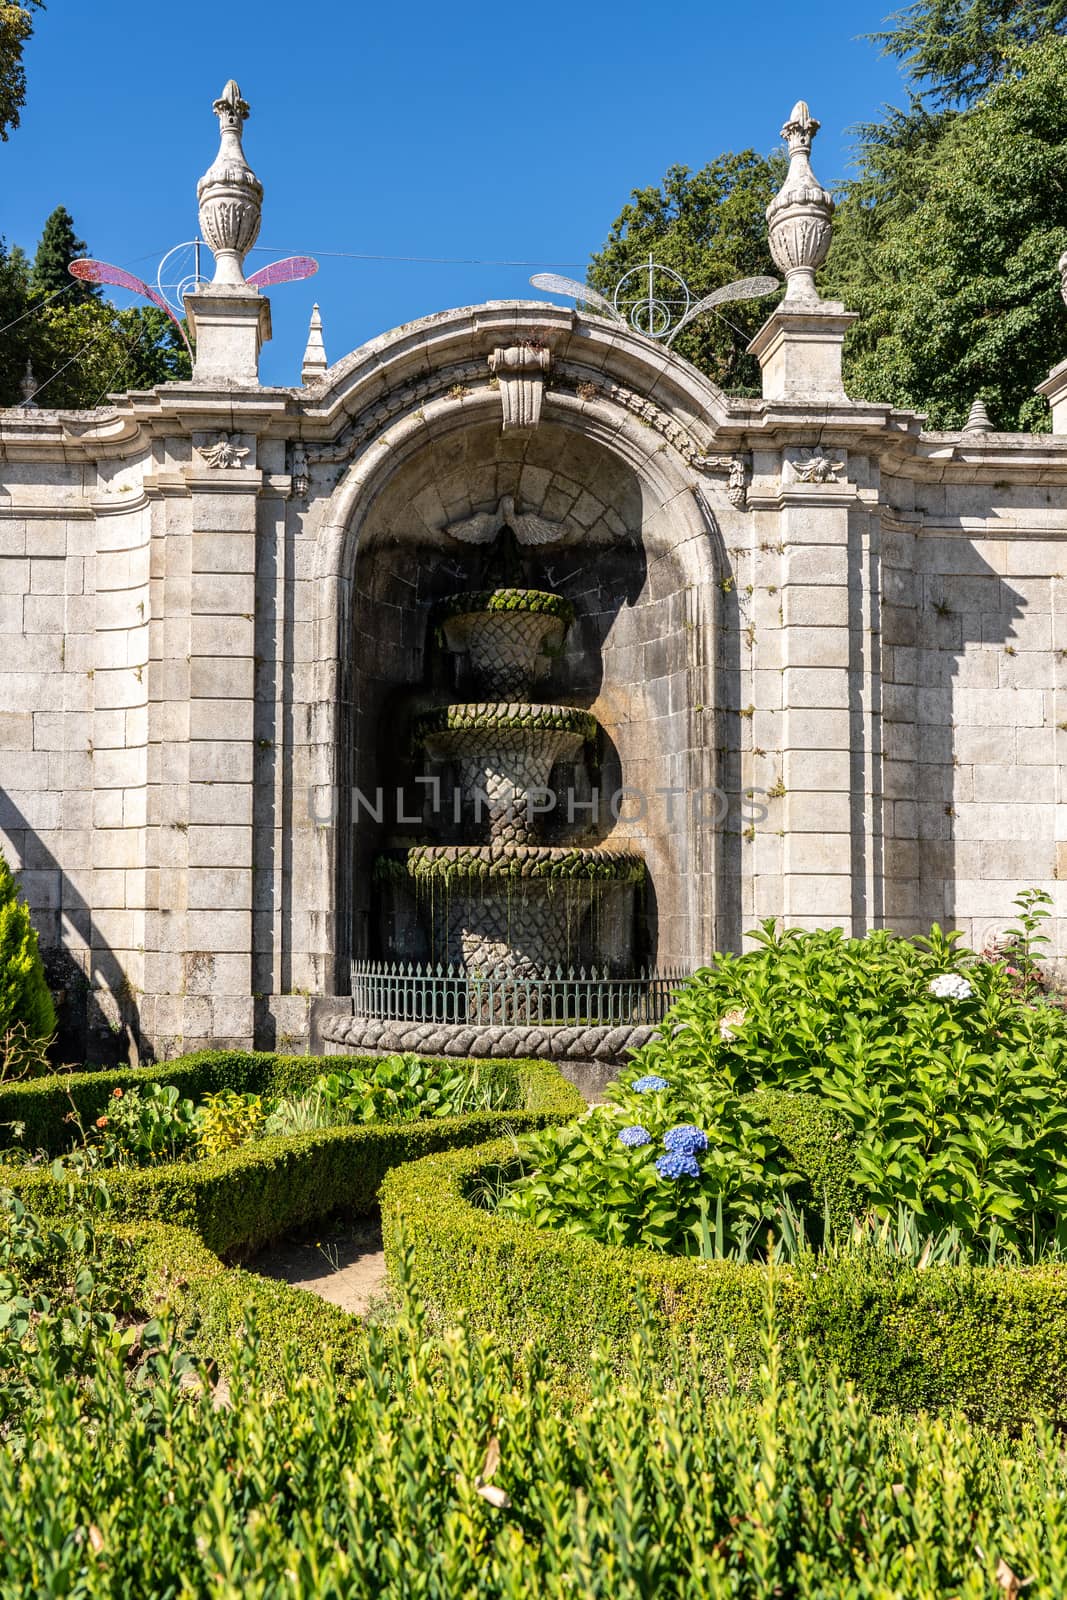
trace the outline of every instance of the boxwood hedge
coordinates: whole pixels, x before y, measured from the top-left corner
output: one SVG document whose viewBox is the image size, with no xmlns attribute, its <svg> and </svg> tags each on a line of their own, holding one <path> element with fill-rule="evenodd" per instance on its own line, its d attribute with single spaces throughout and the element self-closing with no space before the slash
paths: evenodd
<svg viewBox="0 0 1067 1600">
<path fill-rule="evenodd" d="M 226 1267 L 190 1228 L 149 1221 L 98 1225 L 97 1240 L 148 1316 L 168 1316 L 178 1330 L 188 1330 L 197 1353 L 226 1370 L 232 1357 L 234 1341 L 243 1342 L 253 1322 L 258 1346 L 257 1368 L 267 1385 L 280 1379 L 289 1345 L 320 1355 L 330 1352 L 339 1372 L 355 1373 L 364 1357 L 364 1322 L 309 1291 L 235 1267 Z"/>
<path fill-rule="evenodd" d="M 157 1219 L 192 1227 L 206 1246 L 220 1254 L 255 1248 L 290 1228 L 340 1210 L 359 1216 L 373 1212 L 381 1179 L 394 1165 L 460 1145 L 474 1145 L 507 1131 L 527 1131 L 572 1117 L 585 1105 L 577 1091 L 548 1062 L 479 1062 L 479 1069 L 514 1083 L 514 1108 L 414 1122 L 349 1125 L 290 1136 L 258 1140 L 208 1159 L 106 1173 L 115 1218 Z M 159 1065 L 122 1072 L 63 1074 L 7 1089 L 0 1097 L 0 1117 L 25 1124 L 24 1145 L 54 1152 L 70 1146 L 71 1129 L 62 1119 L 74 1107 L 84 1122 L 103 1111 L 113 1089 L 161 1079 L 192 1098 L 223 1088 L 256 1091 L 285 1090 L 310 1083 L 327 1068 L 324 1059 L 235 1052 L 207 1052 Z M 58 1181 L 47 1167 L 28 1168 L 0 1165 L 0 1186 L 15 1190 L 38 1215 L 57 1215 L 67 1208 L 69 1181 Z"/>
<path fill-rule="evenodd" d="M 471 1325 L 513 1345 L 544 1338 L 559 1363 L 580 1379 L 597 1345 L 614 1350 L 621 1363 L 640 1329 L 651 1329 L 650 1345 L 669 1349 L 672 1334 L 681 1330 L 697 1349 L 711 1385 L 724 1382 L 727 1344 L 743 1370 L 759 1366 L 766 1272 L 763 1266 L 673 1257 L 646 1250 L 613 1248 L 499 1217 L 471 1202 L 477 1191 L 521 1170 L 522 1156 L 513 1143 L 500 1141 L 480 1149 L 455 1150 L 396 1169 L 386 1178 L 380 1195 L 387 1261 L 393 1270 L 402 1248 L 408 1253 L 409 1287 L 443 1324 L 467 1317 Z M 917 1270 L 872 1251 L 824 1257 L 816 1269 L 778 1268 L 778 1321 L 788 1350 L 803 1335 L 820 1362 L 835 1365 L 879 1409 L 960 1410 L 982 1423 L 1016 1429 L 1023 1420 L 1042 1415 L 1059 1427 L 1067 1426 L 1067 1267 L 1006 1268 L 939 1267 Z"/>
<path fill-rule="evenodd" d="M 524 1131 L 567 1120 L 584 1108 L 582 1097 L 549 1062 L 477 1062 L 481 1075 L 511 1084 L 512 1109 L 418 1122 L 355 1125 L 254 1142 L 209 1159 L 106 1173 L 111 1208 L 99 1229 L 102 1244 L 152 1315 L 168 1310 L 182 1325 L 196 1324 L 196 1348 L 223 1362 L 250 1315 L 256 1320 L 261 1370 L 268 1379 L 281 1373 L 285 1346 L 292 1341 L 317 1352 L 331 1347 L 342 1370 L 355 1370 L 362 1357 L 362 1323 L 311 1293 L 222 1264 L 220 1256 L 246 1253 L 290 1228 L 341 1210 L 354 1216 L 374 1213 L 381 1179 L 393 1165 L 460 1145 L 476 1145 L 503 1132 Z M 84 1123 L 103 1112 L 114 1089 L 165 1080 L 193 1099 L 226 1087 L 246 1092 L 282 1092 L 308 1086 L 332 1064 L 320 1057 L 293 1057 L 251 1052 L 203 1052 L 141 1068 L 58 1074 L 0 1090 L 0 1120 L 24 1124 L 23 1145 L 58 1153 L 71 1145 L 72 1128 L 65 1118 L 74 1110 Z M 13 1189 L 37 1215 L 59 1217 L 77 1200 L 81 1179 L 56 1180 L 48 1167 L 0 1166 L 0 1187 Z"/>
<path fill-rule="evenodd" d="M 231 1050 L 200 1051 L 148 1066 L 60 1073 L 0 1087 L 0 1150 L 17 1142 L 30 1151 L 41 1149 L 54 1156 L 70 1148 L 72 1134 L 67 1118 L 74 1111 L 85 1126 L 106 1111 L 114 1087 L 129 1089 L 155 1081 L 175 1085 L 183 1096 L 195 1101 L 220 1090 L 280 1095 L 309 1087 L 325 1072 L 358 1066 L 373 1067 L 372 1057 L 329 1058 Z M 552 1121 L 575 1115 L 585 1107 L 582 1098 L 551 1063 L 535 1060 L 493 1060 L 474 1062 L 449 1060 L 440 1066 L 477 1068 L 484 1081 L 512 1083 L 514 1109 L 546 1114 Z"/>
</svg>

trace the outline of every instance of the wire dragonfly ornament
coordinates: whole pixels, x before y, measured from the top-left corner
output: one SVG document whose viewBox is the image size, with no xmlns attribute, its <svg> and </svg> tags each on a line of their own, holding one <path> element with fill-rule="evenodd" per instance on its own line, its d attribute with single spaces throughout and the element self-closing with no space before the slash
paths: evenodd
<svg viewBox="0 0 1067 1600">
<path fill-rule="evenodd" d="M 612 321 L 629 326 L 648 337 L 661 341 L 669 348 L 680 332 L 697 318 L 709 312 L 718 315 L 717 307 L 732 302 L 759 298 L 773 293 L 779 286 L 779 280 L 767 276 L 746 278 L 726 284 L 694 302 L 686 284 L 677 272 L 658 263 L 651 254 L 646 262 L 630 270 L 619 280 L 611 300 L 588 285 L 555 273 L 539 273 L 530 278 L 531 285 L 547 292 L 572 298 Z"/>
<path fill-rule="evenodd" d="M 184 242 L 167 251 L 161 259 L 157 270 L 155 287 L 124 269 L 110 263 L 90 258 L 79 258 L 69 264 L 68 271 L 74 277 L 83 281 L 114 286 L 145 299 L 165 312 L 176 327 L 191 356 L 193 352 L 183 321 L 185 295 L 198 293 L 207 281 L 201 272 L 202 250 L 207 248 L 200 239 Z M 308 278 L 318 271 L 318 262 L 310 256 L 291 256 L 268 264 L 249 275 L 245 281 L 252 288 L 260 289 Z"/>
</svg>

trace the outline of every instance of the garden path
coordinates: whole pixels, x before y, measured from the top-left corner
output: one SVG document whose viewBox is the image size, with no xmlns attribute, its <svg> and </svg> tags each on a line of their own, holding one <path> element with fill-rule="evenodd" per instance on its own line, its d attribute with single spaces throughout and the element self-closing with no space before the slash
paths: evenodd
<svg viewBox="0 0 1067 1600">
<path fill-rule="evenodd" d="M 386 1272 L 380 1224 L 377 1219 L 366 1219 L 353 1223 L 328 1227 L 315 1232 L 285 1238 L 268 1246 L 247 1264 L 247 1270 L 305 1289 L 357 1316 L 364 1316 L 385 1290 Z"/>
</svg>

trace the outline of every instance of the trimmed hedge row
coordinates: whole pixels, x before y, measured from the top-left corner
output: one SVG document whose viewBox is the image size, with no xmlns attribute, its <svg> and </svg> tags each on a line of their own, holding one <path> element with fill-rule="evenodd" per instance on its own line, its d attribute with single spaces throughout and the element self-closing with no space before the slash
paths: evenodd
<svg viewBox="0 0 1067 1600">
<path fill-rule="evenodd" d="M 503 1141 L 475 1150 L 457 1150 L 398 1168 L 385 1179 L 380 1197 L 387 1262 L 394 1272 L 402 1249 L 408 1250 L 409 1286 L 444 1324 L 466 1315 L 471 1326 L 516 1346 L 543 1337 L 562 1366 L 579 1380 L 596 1345 L 616 1351 L 621 1362 L 641 1325 L 652 1326 L 646 1349 L 678 1330 L 694 1342 L 713 1387 L 722 1386 L 728 1343 L 741 1370 L 754 1370 L 760 1359 L 760 1335 L 765 1322 L 764 1266 L 663 1256 L 656 1252 L 607 1247 L 493 1215 L 470 1202 L 478 1186 L 521 1171 L 523 1157 Z M 776 1268 L 778 1317 L 787 1349 L 802 1335 L 820 1363 L 833 1364 L 880 1410 L 960 1410 L 986 1425 L 1014 1429 L 1037 1415 L 1067 1427 L 1067 1267 L 1005 1268 L 939 1267 L 918 1271 L 870 1252 L 827 1259 L 816 1271 Z"/>
<path fill-rule="evenodd" d="M 550 1115 L 517 1111 L 391 1124 L 352 1125 L 284 1137 L 262 1139 L 207 1159 L 128 1170 L 110 1169 L 105 1173 L 114 1218 L 160 1220 L 192 1228 L 206 1245 L 220 1255 L 254 1249 L 292 1228 L 342 1210 L 353 1217 L 373 1214 L 381 1181 L 393 1167 L 456 1147 L 479 1145 L 505 1131 L 528 1131 L 559 1119 Z M 68 1176 L 58 1181 L 47 1168 L 0 1167 L 0 1187 L 15 1191 L 31 1211 L 43 1217 L 66 1213 L 68 1185 L 81 1181 Z"/>
<path fill-rule="evenodd" d="M 504 1132 L 528 1131 L 572 1118 L 585 1105 L 580 1095 L 550 1063 L 529 1061 L 477 1064 L 500 1079 L 513 1081 L 515 1109 L 409 1122 L 348 1125 L 301 1134 L 258 1140 L 207 1159 L 127 1170 L 111 1169 L 106 1174 L 114 1218 L 160 1220 L 193 1228 L 204 1244 L 219 1254 L 255 1248 L 291 1228 L 341 1209 L 354 1216 L 373 1213 L 381 1180 L 393 1166 L 460 1145 L 476 1145 Z M 319 1057 L 298 1058 L 235 1052 L 210 1052 L 124 1073 L 85 1073 L 40 1080 L 6 1092 L 3 1101 L 38 1131 L 40 1144 L 55 1151 L 58 1134 L 70 1135 L 57 1110 L 73 1102 L 84 1119 L 106 1104 L 112 1090 L 162 1078 L 192 1096 L 225 1087 L 256 1091 L 288 1089 L 312 1082 L 329 1064 Z M 69 1177 L 57 1181 L 48 1168 L 0 1167 L 0 1186 L 13 1190 L 39 1215 L 59 1216 L 67 1209 Z"/>
<path fill-rule="evenodd" d="M 395 1165 L 460 1145 L 476 1145 L 504 1131 L 526 1131 L 569 1120 L 585 1107 L 581 1096 L 549 1062 L 474 1062 L 484 1078 L 513 1084 L 514 1109 L 418 1122 L 354 1125 L 255 1142 L 206 1160 L 106 1173 L 112 1209 L 96 1226 L 100 1245 L 135 1286 L 146 1312 L 170 1311 L 181 1326 L 195 1325 L 197 1350 L 223 1363 L 252 1314 L 260 1337 L 260 1367 L 268 1381 L 280 1380 L 285 1347 L 292 1342 L 317 1353 L 332 1348 L 342 1371 L 360 1371 L 364 1334 L 362 1322 L 309 1292 L 222 1264 L 219 1255 L 253 1249 L 288 1229 L 340 1210 L 356 1216 L 375 1212 L 381 1179 Z M 72 1129 L 63 1120 L 74 1106 L 85 1123 L 104 1111 L 114 1087 L 132 1088 L 155 1080 L 173 1083 L 190 1099 L 228 1087 L 243 1092 L 283 1092 L 308 1086 L 337 1063 L 330 1059 L 218 1050 L 141 1068 L 59 1074 L 0 1091 L 0 1118 L 26 1123 L 24 1143 L 56 1153 L 70 1146 Z M 73 1177 L 58 1182 L 47 1168 L 0 1167 L 0 1186 L 17 1192 L 29 1209 L 43 1218 L 67 1214 Z"/>
<path fill-rule="evenodd" d="M 193 1344 L 201 1357 L 214 1360 L 225 1370 L 234 1341 L 241 1341 L 252 1317 L 260 1342 L 258 1371 L 268 1383 L 280 1381 L 286 1348 L 293 1344 L 319 1357 L 330 1350 L 339 1370 L 353 1374 L 360 1370 L 364 1349 L 364 1326 L 362 1321 L 309 1291 L 233 1267 L 225 1267 L 192 1229 L 159 1222 L 143 1222 L 136 1224 L 99 1224 L 97 1236 L 103 1249 L 119 1260 L 123 1272 L 149 1315 L 170 1314 L 178 1329 L 195 1329 Z"/>
<path fill-rule="evenodd" d="M 825 1213 L 834 1232 L 847 1235 L 861 1206 L 861 1201 L 851 1177 L 856 1139 L 851 1126 L 818 1097 L 768 1090 L 742 1096 L 742 1102 L 779 1140 L 786 1163 L 802 1175 L 804 1182 L 793 1201 L 811 1214 L 818 1233 Z"/>
<path fill-rule="evenodd" d="M 132 1089 L 155 1081 L 174 1085 L 183 1097 L 196 1101 L 221 1090 L 279 1095 L 310 1087 L 321 1074 L 356 1066 L 373 1068 L 376 1058 L 354 1057 L 289 1056 L 265 1052 L 201 1051 L 143 1067 L 60 1073 L 0 1088 L 0 1150 L 16 1143 L 32 1151 L 42 1149 L 53 1156 L 69 1149 L 73 1138 L 66 1118 L 74 1110 L 86 1126 L 107 1110 L 113 1088 Z M 550 1114 L 553 1119 L 572 1116 L 584 1109 L 584 1100 L 551 1063 L 534 1060 L 447 1061 L 425 1058 L 446 1068 L 476 1067 L 486 1083 L 513 1082 L 515 1109 Z M 16 1139 L 13 1125 L 22 1124 L 22 1138 Z"/>
</svg>

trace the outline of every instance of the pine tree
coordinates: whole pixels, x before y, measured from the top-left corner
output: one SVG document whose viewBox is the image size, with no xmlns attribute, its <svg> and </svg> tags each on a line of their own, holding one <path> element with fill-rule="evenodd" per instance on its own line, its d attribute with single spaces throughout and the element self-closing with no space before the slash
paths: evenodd
<svg viewBox="0 0 1067 1600">
<path fill-rule="evenodd" d="M 71 277 L 68 271 L 69 264 L 86 252 L 85 242 L 77 237 L 72 217 L 63 205 L 59 205 L 47 218 L 37 250 L 32 273 L 32 285 L 35 293 L 43 297 L 67 290 L 67 300 L 75 302 L 98 298 L 97 292 L 94 286 Z"/>
<path fill-rule="evenodd" d="M 56 1015 L 45 977 L 36 934 L 31 922 L 28 907 L 20 896 L 10 868 L 0 853 L 0 1066 L 7 1074 L 45 1063 L 44 1048 L 56 1029 Z"/>
<path fill-rule="evenodd" d="M 982 57 L 981 41 L 964 34 L 950 59 L 946 32 L 941 55 L 917 54 L 914 70 L 923 72 L 924 96 L 940 92 L 939 108 L 929 115 L 914 95 L 911 112 L 895 111 L 879 126 L 865 130 L 857 180 L 849 185 L 836 215 L 833 244 L 820 284 L 824 296 L 841 299 L 862 317 L 845 346 L 845 384 L 850 395 L 923 411 L 931 428 L 960 428 L 975 397 L 983 398 L 997 427 L 1009 430 L 1048 430 L 1049 410 L 1033 389 L 1062 357 L 1063 315 L 1056 261 L 1067 245 L 1061 178 L 1067 156 L 1067 42 L 1059 28 L 1060 5 L 1025 7 L 1041 36 L 1026 45 L 998 42 L 995 69 Z M 991 0 L 967 8 L 961 0 L 925 0 L 907 13 L 916 30 L 947 14 L 965 13 L 970 22 L 1011 7 Z M 989 86 L 962 110 L 945 104 L 969 98 L 968 60 L 974 64 L 973 81 Z M 938 81 L 923 63 L 940 61 L 948 75 Z"/>
<path fill-rule="evenodd" d="M 912 5 L 886 19 L 890 26 L 867 37 L 882 45 L 883 54 L 903 62 L 911 84 L 915 112 L 968 107 L 1012 71 L 1012 57 L 1021 48 L 1067 30 L 1067 0 L 913 0 Z"/>
</svg>

